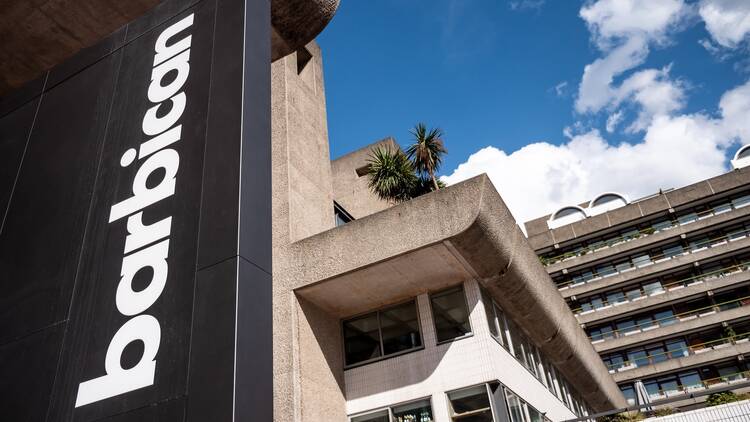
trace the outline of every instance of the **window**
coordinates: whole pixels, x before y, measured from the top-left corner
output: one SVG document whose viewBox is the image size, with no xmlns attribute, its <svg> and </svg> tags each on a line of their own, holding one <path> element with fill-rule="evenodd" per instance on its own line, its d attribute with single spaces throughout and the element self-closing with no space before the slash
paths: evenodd
<svg viewBox="0 0 750 422">
<path fill-rule="evenodd" d="M 380 312 L 380 320 L 383 348 L 383 355 L 388 355 L 415 348 L 421 346 L 418 316 L 415 303 L 411 302 L 405 304 L 393 307 Z"/>
<path fill-rule="evenodd" d="M 430 399 L 423 399 L 417 401 L 391 407 L 364 415 L 353 417 L 349 420 L 352 422 L 434 422 Z"/>
<path fill-rule="evenodd" d="M 620 388 L 629 405 L 631 405 L 635 404 L 636 398 L 636 396 L 634 388 L 632 385 L 622 385 L 624 386 L 620 386 Z"/>
<path fill-rule="evenodd" d="M 483 304 L 485 311 L 488 324 L 489 330 L 492 336 L 497 339 L 502 343 L 502 340 L 499 340 L 499 331 L 497 317 L 495 313 L 494 304 L 492 300 L 484 289 L 481 289 L 481 295 Z"/>
<path fill-rule="evenodd" d="M 393 422 L 433 422 L 433 417 L 431 405 L 429 399 L 419 401 L 399 406 L 397 406 L 392 408 Z"/>
<path fill-rule="evenodd" d="M 342 207 L 338 203 L 334 201 L 334 211 L 335 223 L 336 227 L 341 226 L 355 219 Z"/>
<path fill-rule="evenodd" d="M 457 338 L 471 333 L 468 310 L 464 292 L 462 287 L 458 287 L 431 295 L 431 301 L 433 317 L 435 325 L 437 342 L 439 343 Z"/>
<path fill-rule="evenodd" d="M 419 328 L 418 315 L 415 301 L 409 302 L 347 320 L 343 324 L 345 348 L 345 360 L 347 366 L 376 359 L 421 347 L 421 334 Z"/>
<path fill-rule="evenodd" d="M 685 251 L 681 245 L 671 245 L 673 246 L 665 247 L 663 250 L 663 254 L 665 258 L 670 258 L 681 254 Z"/>
<path fill-rule="evenodd" d="M 524 422 L 524 415 L 523 406 L 521 400 L 515 394 L 510 391 L 506 389 L 506 399 L 511 422 Z"/>
<path fill-rule="evenodd" d="M 352 418 L 351 417 L 351 422 L 390 422 L 390 419 L 388 409 L 369 414 Z"/>
<path fill-rule="evenodd" d="M 478 386 L 468 388 L 448 393 L 450 408 L 451 420 L 457 422 L 494 422 L 486 383 Z M 499 385 L 495 385 L 494 389 L 499 388 Z"/>
</svg>

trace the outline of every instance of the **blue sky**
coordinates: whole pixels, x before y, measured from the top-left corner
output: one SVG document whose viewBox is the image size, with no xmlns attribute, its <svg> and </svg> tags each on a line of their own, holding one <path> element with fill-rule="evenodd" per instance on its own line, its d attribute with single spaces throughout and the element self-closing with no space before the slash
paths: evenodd
<svg viewBox="0 0 750 422">
<path fill-rule="evenodd" d="M 331 154 L 333 158 L 387 136 L 394 136 L 403 146 L 410 141 L 409 129 L 418 121 L 443 128 L 449 153 L 440 172 L 450 184 L 486 171 L 520 222 L 550 212 L 557 207 L 586 200 L 600 192 L 615 190 L 633 199 L 661 188 L 676 187 L 726 171 L 729 157 L 741 143 L 750 142 L 750 123 L 743 123 L 743 115 L 750 121 L 750 96 L 747 35 L 750 31 L 750 0 L 610 0 L 588 1 L 556 0 L 344 0 L 335 18 L 317 40 L 323 47 Z M 643 169 L 661 168 L 647 176 Z M 686 151 L 674 157 L 675 150 Z"/>
</svg>

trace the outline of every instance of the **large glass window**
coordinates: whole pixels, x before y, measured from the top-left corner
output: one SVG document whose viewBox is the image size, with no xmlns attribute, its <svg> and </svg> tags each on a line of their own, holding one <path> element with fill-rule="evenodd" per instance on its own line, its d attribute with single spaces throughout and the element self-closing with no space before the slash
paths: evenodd
<svg viewBox="0 0 750 422">
<path fill-rule="evenodd" d="M 437 293 L 431 295 L 432 312 L 435 325 L 437 342 L 441 342 L 461 337 L 471 332 L 468 309 L 462 286 Z"/>
<path fill-rule="evenodd" d="M 468 388 L 448 393 L 452 421 L 461 422 L 494 422 L 486 384 Z"/>
<path fill-rule="evenodd" d="M 345 349 L 345 360 L 347 366 L 394 354 L 422 346 L 415 300 L 409 302 L 348 320 L 343 322 Z"/>
</svg>

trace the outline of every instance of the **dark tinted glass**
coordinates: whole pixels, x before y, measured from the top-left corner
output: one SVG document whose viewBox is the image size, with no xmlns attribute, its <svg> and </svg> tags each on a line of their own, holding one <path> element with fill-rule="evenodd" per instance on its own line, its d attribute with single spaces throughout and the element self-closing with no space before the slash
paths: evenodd
<svg viewBox="0 0 750 422">
<path fill-rule="evenodd" d="M 452 421 L 468 422 L 493 422 L 490 406 L 490 404 L 485 385 L 482 385 L 450 393 L 448 396 L 450 401 L 452 413 Z"/>
<path fill-rule="evenodd" d="M 443 292 L 438 293 L 431 296 L 432 308 L 436 331 L 437 341 L 439 342 L 448 340 L 465 335 L 471 331 L 468 316 L 468 311 L 462 287 Z"/>
<path fill-rule="evenodd" d="M 367 315 L 344 322 L 345 357 L 347 365 L 353 364 L 375 358 L 380 357 L 381 355 L 377 313 L 372 313 Z"/>
<path fill-rule="evenodd" d="M 421 346 L 421 340 L 416 305 L 414 301 L 400 305 L 384 310 L 380 312 L 380 319 L 383 341 L 383 347 L 384 355 L 387 355 Z"/>
<path fill-rule="evenodd" d="M 352 418 L 351 421 L 354 422 L 389 422 L 389 417 L 387 409 L 382 411 L 371 414 Z"/>
<path fill-rule="evenodd" d="M 490 332 L 492 336 L 498 338 L 499 334 L 498 329 L 495 312 L 494 311 L 494 305 L 491 298 L 489 296 L 483 289 L 482 291 L 482 300 L 485 311 Z"/>
</svg>

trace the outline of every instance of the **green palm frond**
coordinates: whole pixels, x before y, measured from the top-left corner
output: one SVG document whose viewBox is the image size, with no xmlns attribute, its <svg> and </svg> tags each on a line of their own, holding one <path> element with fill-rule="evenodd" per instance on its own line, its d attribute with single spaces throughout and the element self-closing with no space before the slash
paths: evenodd
<svg viewBox="0 0 750 422">
<path fill-rule="evenodd" d="M 414 171 L 414 167 L 406 155 L 399 149 L 394 150 L 380 146 L 372 149 L 368 158 L 368 184 L 370 188 L 380 199 L 395 202 L 402 202 L 411 199 L 418 181 Z"/>
<path fill-rule="evenodd" d="M 437 128 L 427 129 L 426 125 L 419 122 L 411 132 L 414 138 L 414 142 L 406 149 L 406 154 L 412 162 L 415 169 L 420 176 L 428 176 L 432 181 L 434 189 L 439 189 L 439 184 L 435 176 L 442 162 L 442 158 L 447 152 L 442 139 L 443 133 L 441 129 Z"/>
</svg>

